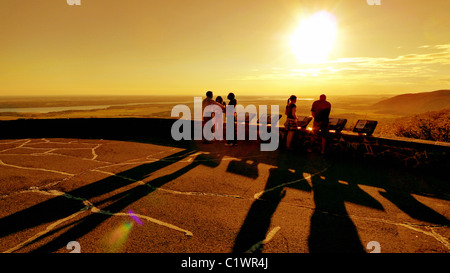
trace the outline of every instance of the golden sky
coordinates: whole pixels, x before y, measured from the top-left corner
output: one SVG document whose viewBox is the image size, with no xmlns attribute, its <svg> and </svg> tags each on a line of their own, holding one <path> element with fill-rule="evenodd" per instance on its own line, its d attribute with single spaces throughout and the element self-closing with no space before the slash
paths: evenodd
<svg viewBox="0 0 450 273">
<path fill-rule="evenodd" d="M 164 95 L 203 95 L 206 90 L 221 92 L 233 91 L 241 95 L 308 95 L 320 93 L 335 94 L 391 94 L 449 89 L 450 79 L 450 0 L 411 1 L 403 0 L 381 0 L 381 5 L 369 5 L 366 0 L 173 0 L 81 0 L 81 6 L 69 6 L 66 0 L 0 0 L 0 95 L 105 95 L 135 94 Z M 290 43 L 291 36 L 303 21 L 318 11 L 325 11 L 334 16 L 337 29 L 336 38 L 327 60 L 317 63 L 302 63 L 294 56 Z"/>
</svg>

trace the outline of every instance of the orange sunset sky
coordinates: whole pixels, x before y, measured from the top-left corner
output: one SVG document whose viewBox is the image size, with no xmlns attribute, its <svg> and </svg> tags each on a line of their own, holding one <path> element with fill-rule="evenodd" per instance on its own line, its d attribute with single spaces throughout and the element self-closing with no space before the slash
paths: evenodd
<svg viewBox="0 0 450 273">
<path fill-rule="evenodd" d="M 171 0 L 81 0 L 81 6 L 69 6 L 66 0 L 0 0 L 0 95 L 192 95 L 203 95 L 206 90 L 236 92 L 240 95 L 289 95 L 293 93 L 303 96 L 325 92 L 329 94 L 392 94 L 449 89 L 450 79 L 450 0 L 411 1 L 403 0 L 381 0 L 381 5 L 369 5 L 366 0 Z M 322 12 L 333 19 L 326 22 L 310 20 L 318 12 Z M 326 58 L 307 60 L 302 59 L 324 53 L 321 46 L 328 46 Z"/>
</svg>

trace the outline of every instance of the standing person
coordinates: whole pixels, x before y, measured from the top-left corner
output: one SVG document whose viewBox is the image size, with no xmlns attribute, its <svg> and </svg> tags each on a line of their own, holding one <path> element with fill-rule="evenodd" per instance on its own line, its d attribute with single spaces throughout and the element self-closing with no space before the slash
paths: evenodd
<svg viewBox="0 0 450 273">
<path fill-rule="evenodd" d="M 224 102 L 222 97 L 221 96 L 217 96 L 215 101 L 220 104 L 221 104 L 225 107 L 226 107 L 226 103 Z M 223 109 L 224 112 L 227 110 Z"/>
<path fill-rule="evenodd" d="M 296 130 L 298 129 L 298 120 L 296 114 L 296 104 L 297 98 L 295 95 L 291 95 L 289 99 L 288 98 L 286 107 L 285 111 L 285 115 L 287 116 L 287 119 L 285 123 L 285 128 L 288 132 L 287 131 L 286 144 L 286 148 L 291 151 L 291 143 Z"/>
<path fill-rule="evenodd" d="M 221 107 L 221 109 L 224 109 L 226 107 L 221 103 L 217 102 L 214 100 L 213 99 L 213 92 L 211 91 L 207 91 L 206 93 L 206 97 L 202 102 L 202 112 L 203 114 L 206 107 L 207 106 L 213 104 L 215 104 Z M 206 120 L 208 117 L 205 117 L 204 118 L 205 122 Z M 213 117 L 209 117 L 209 118 L 208 120 L 210 119 Z"/>
<path fill-rule="evenodd" d="M 227 98 L 229 101 L 228 105 L 231 106 L 229 105 L 233 106 L 233 113 L 227 113 L 227 115 L 235 115 L 236 111 L 237 99 L 236 101 L 234 93 L 230 92 L 227 97 Z M 234 139 L 232 140 L 227 140 L 227 141 L 225 145 L 228 146 L 232 146 L 230 145 L 236 146 L 237 144 L 237 126 L 235 123 L 234 128 Z"/>
<path fill-rule="evenodd" d="M 320 130 L 321 142 L 321 153 L 324 154 L 326 141 L 326 137 L 328 136 L 328 129 L 329 117 L 331 109 L 331 105 L 326 99 L 326 95 L 322 94 L 319 99 L 312 104 L 311 112 L 314 119 L 313 126 L 313 130 L 314 134 L 318 134 Z"/>
<path fill-rule="evenodd" d="M 222 110 L 226 108 L 225 107 L 224 105 L 213 100 L 213 92 L 211 91 L 207 91 L 206 93 L 206 97 L 202 102 L 202 108 L 203 124 L 202 128 L 206 123 L 214 117 L 214 112 L 208 112 L 208 113 L 205 117 L 205 108 L 209 105 L 210 105 L 214 104 L 220 106 Z M 202 143 L 207 144 L 212 143 L 211 141 L 207 141 L 205 138 Z M 213 130 L 214 132 L 214 128 L 213 126 Z"/>
</svg>

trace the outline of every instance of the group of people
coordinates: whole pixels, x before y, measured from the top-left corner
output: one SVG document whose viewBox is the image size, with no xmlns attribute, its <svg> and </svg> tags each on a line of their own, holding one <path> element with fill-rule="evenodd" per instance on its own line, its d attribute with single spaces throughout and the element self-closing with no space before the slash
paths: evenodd
<svg viewBox="0 0 450 273">
<path fill-rule="evenodd" d="M 324 154 L 325 150 L 326 143 L 326 139 L 328 132 L 329 117 L 331 109 L 331 105 L 326 99 L 326 95 L 322 94 L 319 99 L 313 102 L 311 109 L 311 114 L 314 119 L 313 124 L 312 130 L 315 135 L 320 135 L 321 139 L 321 153 Z M 298 119 L 296 113 L 297 108 L 296 106 L 297 98 L 295 95 L 291 95 L 287 102 L 285 113 L 287 119 L 285 123 L 285 128 L 287 131 L 286 144 L 286 148 L 290 151 L 293 137 L 295 132 L 298 128 Z"/>
<path fill-rule="evenodd" d="M 321 153 L 325 153 L 326 139 L 328 132 L 329 117 L 331 109 L 331 104 L 326 99 L 326 95 L 322 94 L 319 99 L 313 102 L 311 109 L 311 114 L 314 119 L 312 128 L 314 135 L 319 135 L 321 138 Z M 295 95 L 291 95 L 287 101 L 287 104 L 285 110 L 285 114 L 287 118 L 285 124 L 285 129 L 287 130 L 286 145 L 287 150 L 291 150 L 291 143 L 296 130 L 298 130 L 298 119 L 296 114 L 297 106 L 296 107 L 297 98 Z M 202 109 L 205 110 L 206 106 L 214 104 L 219 106 L 225 113 L 226 104 L 221 96 L 217 96 L 215 100 L 213 98 L 213 91 L 206 91 L 206 97 L 202 102 Z M 228 105 L 232 105 L 234 110 L 237 104 L 235 94 L 230 92 L 227 97 L 229 101 Z M 227 140 L 225 145 L 230 146 L 237 146 L 236 127 L 234 131 L 235 135 L 233 140 Z M 207 115 L 203 115 L 203 122 L 205 123 L 214 117 L 214 113 L 208 113 Z M 204 143 L 210 143 L 212 142 L 204 140 Z"/>
<path fill-rule="evenodd" d="M 202 106 L 203 112 L 208 105 L 210 105 L 214 104 L 220 106 L 225 113 L 226 106 L 225 102 L 221 96 L 217 96 L 215 100 L 213 98 L 213 92 L 211 91 L 207 91 L 206 93 L 206 97 L 202 102 Z M 228 105 L 232 105 L 235 112 L 235 108 L 237 104 L 237 101 L 234 93 L 230 92 L 227 96 L 227 98 L 229 101 Z M 236 128 L 235 127 L 234 134 L 234 138 L 233 140 L 229 140 L 224 144 L 227 146 L 236 146 L 237 144 Z M 214 113 L 208 113 L 207 116 L 203 115 L 203 122 L 205 123 L 207 122 L 214 117 Z M 207 144 L 212 142 L 205 140 L 204 139 L 203 143 Z"/>
</svg>

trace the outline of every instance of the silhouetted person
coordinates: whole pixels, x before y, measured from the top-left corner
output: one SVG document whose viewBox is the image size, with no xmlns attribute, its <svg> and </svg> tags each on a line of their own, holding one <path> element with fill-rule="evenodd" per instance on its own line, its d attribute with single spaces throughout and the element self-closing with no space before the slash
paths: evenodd
<svg viewBox="0 0 450 273">
<path fill-rule="evenodd" d="M 202 112 L 203 122 L 203 126 L 210 120 L 214 117 L 214 112 L 206 112 L 208 113 L 205 117 L 205 108 L 210 105 L 215 105 L 213 104 L 220 106 L 222 110 L 226 109 L 224 105 L 213 100 L 213 92 L 211 91 L 207 91 L 206 93 L 206 97 L 202 102 Z M 204 144 L 212 143 L 211 141 L 207 141 L 205 138 L 203 141 Z M 214 131 L 214 127 L 213 126 L 212 131 Z"/>
<path fill-rule="evenodd" d="M 222 97 L 221 96 L 217 96 L 215 101 L 220 104 L 221 104 L 225 107 L 226 107 L 226 103 L 224 102 Z M 222 110 L 225 112 L 225 109 Z"/>
<path fill-rule="evenodd" d="M 227 117 L 229 115 L 234 115 L 235 117 L 237 101 L 234 93 L 230 92 L 227 97 L 227 98 L 229 101 L 228 105 L 231 106 L 229 105 L 233 106 L 233 112 L 231 113 L 227 113 Z M 235 123 L 234 128 L 234 139 L 232 140 L 227 140 L 226 144 L 224 145 L 229 146 L 236 146 L 237 144 L 237 127 Z"/>
<path fill-rule="evenodd" d="M 296 104 L 297 98 L 295 95 L 291 95 L 289 99 L 288 98 L 286 107 L 285 111 L 285 115 L 287 116 L 287 119 L 285 123 L 285 128 L 287 131 L 286 144 L 286 148 L 291 151 L 291 143 L 296 130 L 298 129 L 298 120 L 296 114 Z"/>
<path fill-rule="evenodd" d="M 322 94 L 319 100 L 313 102 L 311 110 L 312 115 L 314 119 L 313 126 L 313 130 L 314 134 L 320 134 L 321 138 L 321 153 L 324 154 L 325 149 L 326 139 L 328 135 L 328 131 L 329 117 L 331 109 L 331 105 L 326 99 L 326 95 Z"/>
<path fill-rule="evenodd" d="M 213 99 L 213 92 L 211 91 L 207 91 L 206 93 L 206 97 L 202 102 L 202 110 L 204 113 L 205 108 L 209 105 L 215 104 L 221 107 L 221 109 L 225 109 L 225 107 L 223 103 L 220 103 L 214 100 Z M 204 120 L 208 118 L 211 119 L 211 117 L 204 117 Z"/>
</svg>

